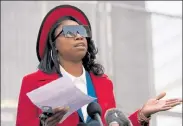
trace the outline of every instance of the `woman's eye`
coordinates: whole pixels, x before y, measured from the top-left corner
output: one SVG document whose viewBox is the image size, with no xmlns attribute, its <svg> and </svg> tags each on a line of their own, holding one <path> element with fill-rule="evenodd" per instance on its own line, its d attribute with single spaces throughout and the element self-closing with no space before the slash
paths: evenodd
<svg viewBox="0 0 183 126">
<path fill-rule="evenodd" d="M 65 36 L 68 37 L 74 37 L 76 35 L 72 32 L 68 31 Z"/>
</svg>

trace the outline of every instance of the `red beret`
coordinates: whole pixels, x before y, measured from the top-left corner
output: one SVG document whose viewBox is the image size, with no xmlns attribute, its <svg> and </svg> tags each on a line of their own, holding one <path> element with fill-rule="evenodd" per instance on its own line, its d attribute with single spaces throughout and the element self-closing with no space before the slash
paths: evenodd
<svg viewBox="0 0 183 126">
<path fill-rule="evenodd" d="M 47 37 L 52 27 L 56 22 L 57 21 L 61 18 L 67 16 L 71 16 L 80 21 L 83 25 L 88 25 L 91 29 L 90 23 L 88 19 L 84 13 L 78 8 L 70 5 L 60 5 L 50 10 L 44 18 L 40 27 L 37 40 L 37 44 L 36 48 L 38 60 L 40 61 L 43 57 L 44 51 L 47 41 Z"/>
</svg>

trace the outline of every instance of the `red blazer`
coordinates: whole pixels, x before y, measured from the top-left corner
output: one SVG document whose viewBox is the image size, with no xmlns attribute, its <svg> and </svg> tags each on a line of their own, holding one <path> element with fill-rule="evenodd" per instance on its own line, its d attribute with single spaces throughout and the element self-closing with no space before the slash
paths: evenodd
<svg viewBox="0 0 183 126">
<path fill-rule="evenodd" d="M 30 101 L 26 94 L 27 93 L 52 81 L 59 78 L 58 74 L 47 74 L 39 70 L 36 72 L 28 75 L 23 78 L 20 92 L 19 99 L 17 114 L 16 126 L 39 126 L 39 114 L 41 114 L 41 110 Z M 90 73 L 91 78 L 94 85 L 94 87 L 98 101 L 102 109 L 102 119 L 103 123 L 107 126 L 104 120 L 104 115 L 107 109 L 113 108 L 116 107 L 115 101 L 113 93 L 113 85 L 110 79 L 105 75 L 98 77 Z M 71 115 L 62 123 L 57 126 L 77 126 L 79 119 L 77 112 L 76 112 Z M 139 122 L 138 124 L 137 113 L 138 111 L 134 112 L 129 118 L 134 126 L 140 126 Z"/>
</svg>

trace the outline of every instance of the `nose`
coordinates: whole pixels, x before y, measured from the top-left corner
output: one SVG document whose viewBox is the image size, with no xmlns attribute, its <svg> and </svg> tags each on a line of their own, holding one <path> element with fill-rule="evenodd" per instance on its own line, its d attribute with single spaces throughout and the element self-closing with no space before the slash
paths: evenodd
<svg viewBox="0 0 183 126">
<path fill-rule="evenodd" d="M 81 36 L 81 35 L 77 33 L 75 39 L 76 40 L 83 40 L 83 36 Z"/>
</svg>

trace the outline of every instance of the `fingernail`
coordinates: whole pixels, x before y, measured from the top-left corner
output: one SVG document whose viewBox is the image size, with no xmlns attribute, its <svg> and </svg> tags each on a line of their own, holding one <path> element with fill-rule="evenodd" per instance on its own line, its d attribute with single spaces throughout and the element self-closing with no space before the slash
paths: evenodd
<svg viewBox="0 0 183 126">
<path fill-rule="evenodd" d="M 69 110 L 69 108 L 71 107 L 67 106 L 66 105 L 65 110 Z"/>
</svg>

